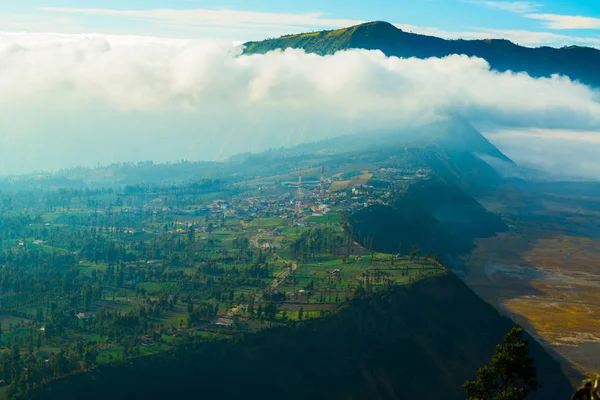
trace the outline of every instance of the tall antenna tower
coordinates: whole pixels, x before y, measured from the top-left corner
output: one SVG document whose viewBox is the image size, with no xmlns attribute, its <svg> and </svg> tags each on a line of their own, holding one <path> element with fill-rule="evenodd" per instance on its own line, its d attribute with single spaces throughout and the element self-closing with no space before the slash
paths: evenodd
<svg viewBox="0 0 600 400">
<path fill-rule="evenodd" d="M 258 225 L 258 231 L 261 232 L 261 221 L 260 206 L 257 206 Z"/>
<path fill-rule="evenodd" d="M 302 174 L 299 175 L 298 188 L 296 198 L 295 208 L 298 215 L 301 214 L 302 210 Z"/>
<path fill-rule="evenodd" d="M 325 168 L 323 165 L 321 169 L 320 188 L 320 197 L 321 203 L 323 203 L 325 198 L 324 182 L 324 178 Z"/>
</svg>

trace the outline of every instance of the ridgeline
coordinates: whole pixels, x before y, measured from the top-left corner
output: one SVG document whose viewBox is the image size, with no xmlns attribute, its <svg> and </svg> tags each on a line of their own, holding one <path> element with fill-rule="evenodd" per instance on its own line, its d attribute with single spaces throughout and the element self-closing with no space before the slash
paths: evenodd
<svg viewBox="0 0 600 400">
<path fill-rule="evenodd" d="M 389 23 L 377 21 L 337 30 L 288 35 L 279 38 L 245 43 L 245 54 L 259 54 L 278 49 L 295 48 L 322 55 L 330 55 L 341 50 L 357 49 L 380 50 L 386 55 L 407 58 L 414 57 L 422 59 L 433 57 L 443 57 L 455 54 L 480 57 L 488 61 L 493 69 L 500 71 L 526 72 L 535 77 L 549 77 L 554 74 L 561 74 L 591 86 L 600 86 L 600 76 L 597 72 L 597 67 L 600 63 L 600 50 L 593 48 L 577 46 L 571 46 L 560 48 L 545 47 L 531 48 L 518 45 L 507 40 L 498 39 L 476 40 L 450 40 L 406 32 Z"/>
</svg>

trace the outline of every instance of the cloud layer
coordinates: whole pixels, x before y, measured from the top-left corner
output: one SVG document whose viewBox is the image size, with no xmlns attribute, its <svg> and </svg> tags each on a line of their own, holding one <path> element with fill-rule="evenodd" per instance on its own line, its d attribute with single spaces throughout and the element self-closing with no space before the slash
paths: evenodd
<svg viewBox="0 0 600 400">
<path fill-rule="evenodd" d="M 533 12 L 537 11 L 541 6 L 541 4 L 535 2 L 523 1 L 500 1 L 478 0 L 473 0 L 469 3 L 480 5 L 493 9 L 503 11 L 508 11 L 521 14 Z"/>
<path fill-rule="evenodd" d="M 600 18 L 587 17 L 583 16 L 555 15 L 557 14 L 539 14 L 536 13 L 532 14 L 528 14 L 527 18 L 544 21 L 546 28 L 561 30 L 588 29 L 600 29 Z"/>
<path fill-rule="evenodd" d="M 28 35 L 4 34 L 0 39 L 0 174 L 129 160 L 219 159 L 243 151 L 254 151 L 355 132 L 366 132 L 399 127 L 417 120 L 429 120 L 453 111 L 473 120 L 499 127 L 600 130 L 600 108 L 598 93 L 565 77 L 534 79 L 524 74 L 492 72 L 485 60 L 461 56 L 424 60 L 389 58 L 379 52 L 354 50 L 323 57 L 292 50 L 256 56 L 240 56 L 240 49 L 227 43 L 93 35 Z"/>
<path fill-rule="evenodd" d="M 262 29 L 266 27 L 283 28 L 301 28 L 309 26 L 318 27 L 343 26 L 349 26 L 361 23 L 359 20 L 328 18 L 321 13 L 296 14 L 292 13 L 270 13 L 238 10 L 220 9 L 193 9 L 189 10 L 171 9 L 127 10 L 59 7 L 42 7 L 40 10 L 52 13 L 103 16 L 117 16 L 144 19 L 156 23 L 165 23 L 192 26 L 199 23 L 221 27 L 227 24 L 246 29 Z"/>
<path fill-rule="evenodd" d="M 598 180 L 600 171 L 600 163 L 597 158 L 600 153 L 600 132 L 596 131 L 589 132 L 581 131 L 534 129 L 508 129 L 497 132 L 489 133 L 488 138 L 522 167 L 527 167 L 552 173 L 548 178 L 577 178 Z"/>
<path fill-rule="evenodd" d="M 0 26 L 10 29 L 36 30 L 78 32 L 82 29 L 81 18 L 107 18 L 127 24 L 146 26 L 146 32 L 174 37 L 229 37 L 237 39 L 258 40 L 267 37 L 276 37 L 293 32 L 303 32 L 334 28 L 341 28 L 366 22 L 362 20 L 333 18 L 319 12 L 309 13 L 283 13 L 237 10 L 224 8 L 216 9 L 203 8 L 187 9 L 120 9 L 98 8 L 48 7 L 42 7 L 38 10 L 42 15 L 0 15 Z M 544 45 L 561 46 L 572 44 L 600 47 L 600 39 L 595 35 L 576 36 L 546 31 L 535 31 L 520 29 L 495 29 L 477 26 L 465 26 L 460 29 L 452 31 L 429 27 L 397 23 L 398 27 L 418 33 L 454 39 L 474 39 L 505 38 L 522 45 L 531 46 L 540 46 Z M 494 10 L 514 13 L 530 19 L 542 20 L 546 27 L 555 26 L 561 30 L 566 26 L 581 28 L 592 25 L 594 19 L 548 14 L 536 14 L 543 7 L 540 3 L 524 1 L 463 0 L 467 2 Z M 116 31 L 101 30 L 107 33 Z M 15 26 L 15 20 L 21 22 Z"/>
</svg>

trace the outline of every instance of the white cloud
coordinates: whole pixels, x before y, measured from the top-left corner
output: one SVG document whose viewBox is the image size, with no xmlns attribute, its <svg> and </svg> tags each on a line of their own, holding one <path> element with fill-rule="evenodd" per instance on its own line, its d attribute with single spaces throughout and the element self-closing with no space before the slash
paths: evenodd
<svg viewBox="0 0 600 400">
<path fill-rule="evenodd" d="M 77 32 L 82 28 L 77 23 L 77 17 L 73 15 L 60 14 L 48 15 L 25 13 L 20 13 L 0 12 L 0 23 L 1 29 L 8 31 L 56 31 L 59 27 L 72 33 Z"/>
<path fill-rule="evenodd" d="M 439 37 L 447 39 L 461 39 L 470 40 L 477 39 L 481 40 L 488 39 L 505 39 L 524 46 L 553 46 L 560 47 L 569 44 L 576 44 L 594 47 L 600 47 L 600 37 L 597 38 L 569 36 L 550 32 L 540 32 L 524 30 L 510 30 L 488 29 L 480 27 L 472 30 L 458 31 L 449 31 L 431 27 L 424 27 L 405 24 L 395 24 L 395 26 L 407 32 L 411 32 L 426 35 Z"/>
<path fill-rule="evenodd" d="M 298 14 L 253 12 L 249 11 L 222 9 L 217 10 L 205 9 L 180 10 L 170 9 L 133 10 L 45 7 L 40 9 L 53 15 L 64 15 L 74 18 L 78 16 L 104 16 L 139 20 L 147 23 L 153 28 L 146 31 L 163 32 L 169 36 L 188 37 L 234 35 L 236 40 L 259 40 L 268 37 L 275 37 L 285 34 L 325 29 L 346 27 L 363 23 L 368 21 L 330 18 L 321 13 Z M 521 30 L 502 30 L 477 27 L 469 30 L 449 31 L 431 27 L 397 23 L 396 26 L 406 31 L 452 39 L 479 39 L 500 38 L 507 39 L 526 46 L 578 44 L 593 46 L 600 46 L 600 38 L 575 37 L 548 32 L 540 32 Z M 475 3 L 491 7 L 521 13 L 534 12 L 537 8 L 539 3 L 525 2 L 478 1 Z M 19 18 L 2 19 L 0 14 L 0 22 L 2 26 L 14 29 L 10 22 Z M 32 29 L 37 29 L 39 15 L 33 24 L 27 25 Z"/>
<path fill-rule="evenodd" d="M 542 14 L 532 13 L 525 16 L 530 19 L 544 21 L 547 28 L 560 30 L 591 29 L 600 29 L 600 18 L 587 17 L 581 16 L 574 16 L 550 14 Z"/>
<path fill-rule="evenodd" d="M 596 18 L 583 16 L 575 16 L 567 15 L 536 13 L 543 6 L 539 3 L 526 1 L 512 1 L 464 0 L 469 3 L 479 5 L 493 9 L 513 12 L 518 14 L 522 14 L 529 19 L 544 21 L 544 26 L 549 29 L 563 30 L 572 29 L 600 29 L 600 18 Z"/>
<path fill-rule="evenodd" d="M 526 1 L 493 1 L 473 0 L 467 2 L 479 5 L 489 8 L 503 11 L 507 11 L 521 14 L 525 13 L 529 13 L 537 11 L 541 6 L 539 3 Z"/>
<path fill-rule="evenodd" d="M 315 27 L 342 27 L 355 25 L 363 22 L 358 20 L 327 18 L 323 13 L 294 14 L 290 13 L 271 13 L 224 9 L 196 9 L 188 10 L 166 9 L 130 10 L 51 7 L 42 7 L 42 11 L 65 14 L 92 15 L 135 18 L 162 24 L 175 24 L 179 26 L 195 26 L 199 25 L 217 27 L 238 28 L 280 31 L 284 33 Z"/>
<path fill-rule="evenodd" d="M 5 35 L 0 39 L 0 174 L 42 168 L 59 168 L 74 164 L 134 160 L 216 159 L 243 151 L 254 151 L 355 132 L 373 132 L 379 129 L 396 129 L 414 121 L 432 119 L 450 112 L 501 126 L 600 130 L 600 105 L 596 91 L 563 77 L 534 79 L 524 74 L 492 72 L 485 60 L 460 56 L 426 60 L 389 58 L 377 51 L 354 50 L 323 57 L 297 50 L 277 51 L 265 55 L 239 56 L 239 50 L 226 43 L 94 35 Z"/>
<path fill-rule="evenodd" d="M 177 47 L 185 46 L 194 42 L 190 39 L 159 38 L 148 36 L 126 35 L 110 35 L 95 33 L 65 34 L 66 33 L 4 32 L 0 32 L 0 43 L 15 45 L 19 46 L 30 51 L 48 46 L 53 47 L 61 47 L 64 45 L 75 43 L 88 43 L 94 40 L 105 41 L 112 47 L 125 47 L 149 45 L 163 45 Z"/>
<path fill-rule="evenodd" d="M 521 166 L 539 169 L 563 178 L 574 177 L 597 180 L 600 169 L 600 163 L 597 156 L 600 152 L 600 131 L 576 131 L 565 129 L 550 129 L 528 128 L 526 129 L 502 129 L 487 133 L 489 139 Z"/>
<path fill-rule="evenodd" d="M 492 38 L 504 38 L 525 46 L 548 46 L 561 47 L 567 45 L 580 45 L 599 48 L 600 46 L 600 37 L 583 37 L 562 35 L 550 32 L 541 32 L 521 30 L 489 30 L 488 33 Z"/>
</svg>

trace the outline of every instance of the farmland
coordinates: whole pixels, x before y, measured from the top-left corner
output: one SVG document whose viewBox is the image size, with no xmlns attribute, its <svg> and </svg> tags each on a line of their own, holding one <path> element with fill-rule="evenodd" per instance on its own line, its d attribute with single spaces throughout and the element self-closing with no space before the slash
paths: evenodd
<svg viewBox="0 0 600 400">
<path fill-rule="evenodd" d="M 8 396 L 17 396 L 49 379 L 85 372 L 104 364 L 114 364 L 169 351 L 191 337 L 211 341 L 322 318 L 338 312 L 350 299 L 396 285 L 407 285 L 420 280 L 445 274 L 445 266 L 414 251 L 410 254 L 383 254 L 357 244 L 346 230 L 348 213 L 379 200 L 390 188 L 375 189 L 366 185 L 374 173 L 351 173 L 352 197 L 331 190 L 332 181 L 321 182 L 320 187 L 302 192 L 302 210 L 292 201 L 298 188 L 263 183 L 261 187 L 236 185 L 226 187 L 218 181 L 172 187 L 127 187 L 116 190 L 41 192 L 27 200 L 5 199 L 0 222 L 3 228 L 0 238 L 0 355 L 4 361 L 0 379 L 8 385 L 3 389 Z"/>
</svg>

